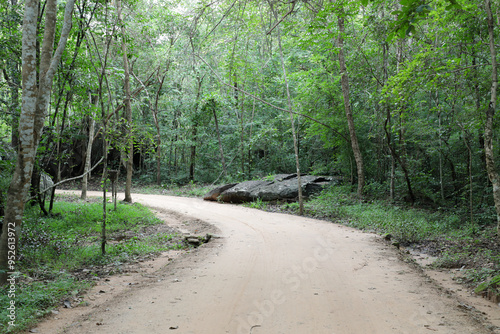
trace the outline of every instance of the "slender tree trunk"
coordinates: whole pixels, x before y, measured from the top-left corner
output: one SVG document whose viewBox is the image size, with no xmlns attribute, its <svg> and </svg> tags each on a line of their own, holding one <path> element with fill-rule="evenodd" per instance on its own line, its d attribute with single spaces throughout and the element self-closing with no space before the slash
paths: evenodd
<svg viewBox="0 0 500 334">
<path fill-rule="evenodd" d="M 89 98 L 90 105 L 92 110 L 89 116 L 89 123 L 88 140 L 86 152 L 85 159 L 84 175 L 82 181 L 82 188 L 81 199 L 85 200 L 87 196 L 88 180 L 91 176 L 88 172 L 91 167 L 92 145 L 93 147 L 95 128 L 95 112 L 93 111 L 97 104 L 98 103 L 97 96 L 93 96 L 89 93 L 90 97 Z"/>
<path fill-rule="evenodd" d="M 494 38 L 494 21 L 492 13 L 490 0 L 485 0 L 485 6 L 487 13 L 490 52 L 492 72 L 491 95 L 489 104 L 486 113 L 486 118 L 484 134 L 484 142 L 487 173 L 493 187 L 493 194 L 496 212 L 497 212 L 497 236 L 500 240 L 500 179 L 495 166 L 493 142 L 493 127 L 496 105 L 498 84 L 497 67 L 495 43 Z"/>
<path fill-rule="evenodd" d="M 61 174 L 61 161 L 62 159 L 61 154 L 61 150 L 63 139 L 64 132 L 66 125 L 67 113 L 70 96 L 69 92 L 68 92 L 66 101 L 64 107 L 63 116 L 61 122 L 61 127 L 59 130 L 59 137 L 57 140 L 57 155 L 56 153 L 57 161 L 57 168 L 55 178 L 56 185 L 62 179 Z M 52 210 L 56 187 L 53 187 L 51 191 L 50 211 Z"/>
<path fill-rule="evenodd" d="M 196 149 L 197 133 L 197 129 L 198 125 L 196 121 L 194 125 L 193 123 L 192 134 L 192 139 L 193 143 L 190 148 L 190 158 L 189 175 L 189 179 L 190 181 L 194 181 L 195 168 L 196 156 Z"/>
<path fill-rule="evenodd" d="M 37 74 L 37 32 L 38 0 L 26 0 L 23 24 L 22 53 L 22 107 L 19 125 L 19 144 L 16 164 L 14 174 L 8 190 L 4 220 L 0 240 L 0 284 L 5 284 L 10 272 L 15 272 L 15 261 L 18 254 L 18 241 L 24 210 L 25 200 L 29 193 L 30 182 L 36 153 L 46 116 L 54 75 L 59 63 L 71 29 L 74 0 L 69 0 L 66 4 L 63 27 L 61 31 L 58 46 L 54 52 L 54 46 L 57 11 L 57 5 L 55 0 L 48 0 L 46 6 L 45 28 L 39 70 Z M 39 73 L 39 78 L 37 86 L 37 77 Z"/>
<path fill-rule="evenodd" d="M 299 152 L 298 147 L 298 142 L 294 124 L 293 109 L 290 93 L 289 85 L 288 80 L 282 48 L 280 27 L 277 26 L 278 43 L 283 74 L 286 87 L 287 99 L 288 105 L 288 109 L 290 117 L 291 126 L 294 148 L 298 186 L 299 212 L 300 215 L 303 215 L 304 211 L 303 201 L 302 184 L 300 168 Z M 271 3 L 270 4 L 275 18 L 278 18 L 276 11 L 275 12 Z"/>
<path fill-rule="evenodd" d="M 190 181 L 194 181 L 195 170 L 196 156 L 197 135 L 198 125 L 199 127 L 198 120 L 198 114 L 197 116 L 200 100 L 201 94 L 202 84 L 204 77 L 197 77 L 197 91 L 194 109 L 194 113 L 195 113 L 193 122 L 192 135 L 192 139 L 193 143 L 190 148 L 190 160 L 189 177 Z M 194 51 L 194 46 L 193 49 Z"/>
<path fill-rule="evenodd" d="M 245 95 L 243 95 L 241 100 L 240 125 L 240 146 L 241 166 L 241 171 L 242 175 L 245 175 L 245 156 L 244 151 L 245 141 L 244 136 L 245 138 L 245 132 L 244 111 L 244 105 Z"/>
<path fill-rule="evenodd" d="M 8 74 L 6 69 L 3 69 L 4 77 L 9 87 L 10 93 L 10 102 L 8 108 L 9 112 L 11 115 L 11 147 L 15 149 L 17 148 L 19 137 L 18 131 L 19 119 L 19 91 L 21 84 L 20 85 L 19 73 L 20 71 L 18 70 L 19 64 L 18 62 L 11 59 L 7 60 Z"/>
<path fill-rule="evenodd" d="M 358 188 L 357 192 L 360 197 L 363 195 L 365 180 L 363 159 L 356 134 L 354 120 L 350 103 L 349 80 L 344 53 L 344 41 L 343 36 L 345 32 L 344 23 L 344 18 L 342 15 L 345 13 L 339 13 L 338 22 L 339 33 L 337 42 L 339 49 L 339 61 L 341 76 L 341 84 L 344 101 L 344 105 L 351 141 L 351 145 L 356 163 L 358 180 Z"/>
<path fill-rule="evenodd" d="M 227 172 L 222 143 L 220 134 L 217 116 L 215 104 L 212 109 L 213 112 L 216 129 L 218 139 L 220 155 L 223 169 L 224 176 L 227 177 Z"/>
<path fill-rule="evenodd" d="M 411 203 L 415 203 L 415 198 L 412 187 L 409 172 L 405 162 L 397 152 L 395 146 L 392 142 L 390 133 L 388 127 L 388 123 L 390 119 L 390 113 L 389 113 L 385 122 L 384 129 L 386 133 L 387 143 L 394 161 L 397 161 L 402 168 L 405 179 L 407 185 L 408 193 Z M 395 168 L 395 164 L 393 161 L 392 178 L 394 179 Z M 391 194 L 394 196 L 394 193 Z"/>
<path fill-rule="evenodd" d="M 465 144 L 467 148 L 468 154 L 467 164 L 468 168 L 469 188 L 469 203 L 470 219 L 470 223 L 474 223 L 473 206 L 473 188 L 472 167 L 472 149 L 470 143 L 468 130 L 467 132 L 464 127 L 460 126 L 462 129 L 464 133 L 463 139 Z"/>
<path fill-rule="evenodd" d="M 445 198 L 444 188 L 443 173 L 443 159 L 442 138 L 442 129 L 441 131 L 442 123 L 442 114 L 440 109 L 438 112 L 438 126 L 439 148 L 439 174 L 440 192 L 441 198 L 444 202 Z M 437 101 L 437 107 L 440 108 L 439 105 L 439 100 L 438 100 Z M 436 98 L 438 99 L 438 93 L 437 91 L 436 94 Z"/>
<path fill-rule="evenodd" d="M 252 158 L 252 138 L 253 126 L 255 111 L 255 97 L 253 100 L 252 113 L 250 123 L 250 127 L 248 137 L 248 175 L 250 175 L 251 174 L 252 164 L 253 163 Z"/>
<path fill-rule="evenodd" d="M 106 236 L 107 209 L 107 181 L 108 177 L 107 162 L 107 151 L 108 149 L 106 140 L 105 135 L 106 132 L 104 132 L 103 139 L 103 149 L 105 157 L 104 162 L 102 177 L 103 193 L 103 220 L 101 232 L 101 252 L 104 256 L 106 252 L 106 245 L 107 241 Z"/>
<path fill-rule="evenodd" d="M 157 144 L 156 153 L 156 181 L 157 185 L 161 185 L 161 135 L 160 126 L 158 118 L 158 104 L 162 87 L 164 82 L 165 75 L 161 78 L 162 79 L 158 78 L 159 82 L 159 87 L 156 93 L 155 98 L 155 102 L 153 110 L 153 117 L 157 133 L 157 139 L 156 146 Z"/>
<path fill-rule="evenodd" d="M 132 122 L 131 97 L 130 88 L 130 72 L 127 51 L 127 46 L 125 36 L 126 36 L 126 32 L 123 20 L 121 5 L 121 0 L 116 0 L 117 13 L 118 17 L 118 23 L 121 27 L 122 41 L 122 47 L 124 71 L 125 110 L 125 114 L 128 127 L 127 134 L 127 147 L 126 170 L 126 175 L 125 196 L 124 201 L 131 203 L 132 201 L 131 192 L 133 168 L 133 137 L 132 133 L 133 129 Z"/>
</svg>

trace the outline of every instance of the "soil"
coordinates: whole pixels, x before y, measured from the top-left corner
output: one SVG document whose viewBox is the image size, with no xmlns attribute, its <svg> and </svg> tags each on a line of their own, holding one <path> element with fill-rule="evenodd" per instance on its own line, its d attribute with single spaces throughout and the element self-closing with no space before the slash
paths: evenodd
<svg viewBox="0 0 500 334">
<path fill-rule="evenodd" d="M 63 308 L 31 331 L 41 333 L 124 333 L 241 334 L 290 334 L 431 333 L 500 333 L 500 308 L 495 304 L 469 294 L 451 279 L 456 272 L 423 270 L 411 257 L 387 243 L 380 236 L 324 221 L 276 213 L 271 213 L 234 205 L 206 202 L 196 199 L 154 195 L 133 195 L 134 200 L 153 207 L 171 228 L 180 229 L 184 234 L 214 235 L 210 242 L 188 252 L 168 252 L 153 260 L 135 263 L 129 272 L 98 280 L 96 286 L 81 298 L 79 306 Z M 429 258 L 415 254 L 423 266 Z"/>
</svg>

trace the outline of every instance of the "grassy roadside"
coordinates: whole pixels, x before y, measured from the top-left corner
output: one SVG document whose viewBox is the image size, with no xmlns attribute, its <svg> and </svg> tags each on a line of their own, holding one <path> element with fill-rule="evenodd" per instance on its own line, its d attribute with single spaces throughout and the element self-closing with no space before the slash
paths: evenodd
<svg viewBox="0 0 500 334">
<path fill-rule="evenodd" d="M 457 210 L 426 210 L 388 203 L 384 201 L 370 200 L 359 201 L 349 187 L 335 186 L 310 199 L 304 203 L 305 214 L 310 217 L 328 220 L 363 230 L 376 232 L 391 239 L 395 245 L 417 250 L 438 257 L 433 266 L 437 268 L 460 269 L 460 281 L 465 284 L 495 301 L 500 301 L 500 244 L 497 238 L 494 213 L 482 213 L 484 219 L 471 223 L 467 214 L 461 213 Z M 260 201 L 256 201 L 245 205 L 268 211 L 297 214 L 299 210 L 298 203 L 268 203 Z"/>
<path fill-rule="evenodd" d="M 106 230 L 108 242 L 105 255 L 101 254 L 100 243 L 103 215 L 101 202 L 97 200 L 92 203 L 83 202 L 74 197 L 65 196 L 56 202 L 52 216 L 48 217 L 41 216 L 36 208 L 27 210 L 22 228 L 19 250 L 21 257 L 16 264 L 19 275 L 15 288 L 16 318 L 14 327 L 8 327 L 9 318 L 6 307 L 0 308 L 0 333 L 17 333 L 27 329 L 55 308 L 65 299 L 78 303 L 80 294 L 91 286 L 94 279 L 121 272 L 124 264 L 135 261 L 142 261 L 166 250 L 184 248 L 182 241 L 175 231 L 164 224 L 147 208 L 139 204 L 127 204 L 119 203 L 116 211 L 108 207 Z M 0 290 L 0 305 L 10 305 L 8 285 Z"/>
</svg>

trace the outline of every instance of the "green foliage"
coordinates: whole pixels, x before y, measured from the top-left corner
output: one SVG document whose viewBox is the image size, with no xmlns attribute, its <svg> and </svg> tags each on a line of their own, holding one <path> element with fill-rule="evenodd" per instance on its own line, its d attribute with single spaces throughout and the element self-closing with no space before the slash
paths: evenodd
<svg viewBox="0 0 500 334">
<path fill-rule="evenodd" d="M 69 295 L 75 296 L 92 284 L 82 280 L 78 281 L 74 273 L 83 269 L 89 269 L 91 274 L 99 272 L 99 266 L 106 265 L 113 268 L 101 274 L 106 275 L 121 271 L 120 264 L 171 249 L 180 249 L 185 247 L 179 237 L 169 232 L 147 233 L 148 229 L 160 226 L 164 223 L 154 216 L 150 210 L 139 204 L 128 205 L 119 203 L 117 211 L 111 210 L 108 213 L 107 229 L 108 235 L 107 255 L 103 256 L 100 249 L 100 236 L 102 216 L 102 203 L 83 203 L 72 197 L 72 202 L 58 201 L 55 206 L 54 213 L 51 217 L 41 217 L 35 208 L 27 211 L 21 232 L 20 245 L 21 258 L 18 263 L 18 271 L 22 274 L 16 287 L 16 330 L 21 331 L 34 324 Z M 5 308 L 0 311 L 0 333 L 7 333 L 7 312 Z M 8 302 L 7 289 L 0 290 L 0 301 L 4 306 Z M 116 239 L 122 241 L 112 242 Z"/>
<path fill-rule="evenodd" d="M 91 287 L 91 283 L 79 281 L 67 274 L 63 273 L 56 273 L 52 279 L 47 281 L 23 282 L 16 284 L 15 300 L 16 302 L 16 313 L 15 328 L 9 327 L 8 324 L 9 318 L 7 318 L 8 312 L 7 308 L 3 306 L 0 312 L 0 333 L 4 334 L 9 333 L 25 331 L 38 322 L 42 318 L 50 313 L 61 301 L 61 300 L 69 295 L 77 295 L 81 292 Z M 0 303 L 3 305 L 8 305 L 10 301 L 8 294 L 9 286 L 3 286 L 0 291 Z"/>
<path fill-rule="evenodd" d="M 437 238 L 447 234 L 460 235 L 465 238 L 474 234 L 467 224 L 463 224 L 463 217 L 453 213 L 444 211 L 431 212 L 402 206 L 390 205 L 383 201 L 378 200 L 360 201 L 351 193 L 351 186 L 334 186 L 325 190 L 319 195 L 314 197 L 304 204 L 307 214 L 321 218 L 323 217 L 338 220 L 344 224 L 365 230 L 375 231 L 381 234 L 389 233 L 402 244 L 416 243 Z M 293 204 L 284 207 L 294 207 Z"/>
<path fill-rule="evenodd" d="M 462 252 L 459 253 L 446 251 L 437 260 L 433 262 L 432 266 L 439 268 L 448 268 L 446 269 L 459 268 L 464 267 L 470 259 L 470 254 Z"/>
<path fill-rule="evenodd" d="M 68 270 L 72 270 L 86 264 L 90 264 L 94 261 L 100 261 L 100 237 L 102 221 L 102 203 L 85 204 L 59 201 L 54 209 L 54 214 L 50 217 L 37 217 L 34 212 L 27 218 L 22 226 L 20 249 L 24 258 L 22 262 L 30 272 L 39 270 L 44 268 L 44 264 L 51 263 L 52 268 Z M 118 203 L 117 210 L 108 209 L 106 226 L 107 234 L 112 236 L 126 231 L 140 236 L 147 227 L 163 223 L 151 213 L 150 210 L 137 203 L 130 205 Z M 103 260 L 108 261 L 115 255 L 125 252 L 127 256 L 148 254 L 163 249 L 158 239 L 147 237 L 131 238 L 124 243 L 108 245 L 107 251 L 112 256 Z"/>
<path fill-rule="evenodd" d="M 267 206 L 267 203 L 263 201 L 260 198 L 248 203 L 243 204 L 248 207 L 262 210 L 266 210 Z"/>
<path fill-rule="evenodd" d="M 487 281 L 483 282 L 476 287 L 474 291 L 477 295 L 478 294 L 482 293 L 488 290 L 493 291 L 497 294 L 500 292 L 498 292 L 498 288 L 500 285 L 500 275 L 497 275 Z"/>
<path fill-rule="evenodd" d="M 14 154 L 12 149 L 9 149 L 9 144 L 2 144 L 2 141 L 0 137 L 0 219 L 4 213 L 4 204 L 6 200 L 7 193 L 14 170 Z"/>
</svg>

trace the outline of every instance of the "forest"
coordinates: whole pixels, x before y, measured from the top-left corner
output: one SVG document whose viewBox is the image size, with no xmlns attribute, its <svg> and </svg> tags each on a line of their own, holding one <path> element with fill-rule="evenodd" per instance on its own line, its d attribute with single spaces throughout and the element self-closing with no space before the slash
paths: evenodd
<svg viewBox="0 0 500 334">
<path fill-rule="evenodd" d="M 0 256 L 3 277 L 7 263 L 8 223 L 20 227 L 26 197 L 38 188 L 40 177 L 49 174 L 55 183 L 82 175 L 81 189 L 86 192 L 89 174 L 95 179 L 107 178 L 109 170 L 118 170 L 125 189 L 125 201 L 130 201 L 133 184 L 155 184 L 161 187 L 193 183 L 212 184 L 255 179 L 278 173 L 294 173 L 339 176 L 356 191 L 359 198 L 376 198 L 434 209 L 446 208 L 462 214 L 465 222 L 496 226 L 500 209 L 500 182 L 494 153 L 498 152 L 498 122 L 495 116 L 498 85 L 496 51 L 499 45 L 500 3 L 488 1 L 373 0 L 345 1 L 307 0 L 133 1 L 53 0 L 39 1 L 0 0 L 0 216 L 4 216 Z"/>
</svg>

